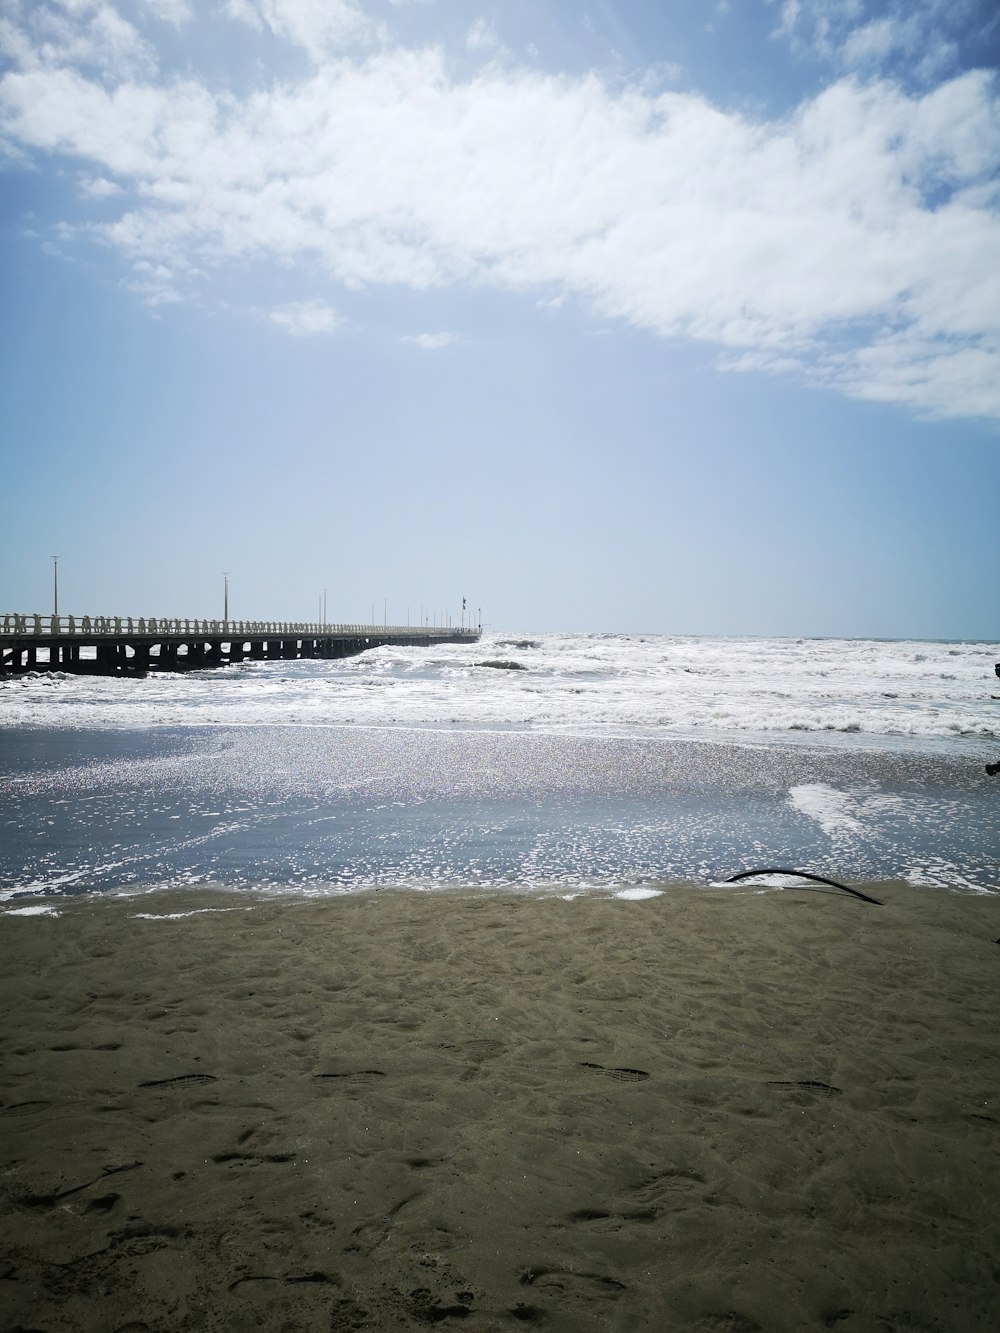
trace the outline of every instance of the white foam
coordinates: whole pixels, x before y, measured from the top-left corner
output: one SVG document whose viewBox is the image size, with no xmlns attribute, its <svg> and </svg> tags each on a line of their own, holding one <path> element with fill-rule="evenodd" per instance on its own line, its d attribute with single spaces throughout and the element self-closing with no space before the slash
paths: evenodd
<svg viewBox="0 0 1000 1333">
<path fill-rule="evenodd" d="M 43 915 L 58 916 L 59 912 L 55 905 L 46 903 L 47 904 L 33 904 L 28 906 L 2 909 L 2 916 L 39 916 Z"/>
<path fill-rule="evenodd" d="M 662 896 L 662 890 L 649 887 L 632 886 L 616 890 L 613 895 L 617 900 L 638 901 Z"/>
<path fill-rule="evenodd" d="M 1000 893 L 1000 882 L 989 883 L 977 882 L 957 871 L 950 861 L 941 857 L 924 856 L 917 864 L 908 866 L 900 872 L 900 879 L 916 887 L 930 887 L 982 894 Z M 983 878 L 989 878 L 988 872 Z"/>
<path fill-rule="evenodd" d="M 850 795 L 823 784 L 803 784 L 789 789 L 789 799 L 796 809 L 816 821 L 827 835 L 835 837 L 845 834 L 861 837 L 864 832 L 864 826 L 850 811 L 853 801 Z"/>
<path fill-rule="evenodd" d="M 978 742 L 985 755 L 1000 737 L 1000 707 L 989 697 L 995 651 L 990 645 L 834 640 L 740 639 L 622 635 L 488 635 L 478 644 L 383 648 L 338 661 L 262 662 L 203 672 L 152 674 L 141 680 L 39 673 L 0 681 L 4 725 L 62 725 L 88 728 L 205 725 L 363 726 L 520 728 L 570 734 L 835 737 L 853 745 L 884 737 L 944 744 Z M 475 665 L 490 658 L 517 661 L 524 671 L 503 671 Z"/>
<path fill-rule="evenodd" d="M 204 908 L 172 913 L 148 913 L 142 912 L 132 913 L 133 918 L 154 921 L 180 920 L 197 915 L 230 912 L 245 909 L 234 907 L 225 908 Z"/>
</svg>

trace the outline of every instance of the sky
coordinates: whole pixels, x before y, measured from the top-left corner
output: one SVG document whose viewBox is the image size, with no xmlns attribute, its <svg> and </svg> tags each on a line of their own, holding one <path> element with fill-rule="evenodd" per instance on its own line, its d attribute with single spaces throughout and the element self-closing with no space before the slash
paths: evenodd
<svg viewBox="0 0 1000 1333">
<path fill-rule="evenodd" d="M 315 619 L 325 591 L 328 620 L 402 623 L 479 616 L 489 629 L 992 639 L 1000 630 L 1000 10 L 991 0 L 325 0 L 0 0 L 0 611 L 51 612 L 56 554 L 61 613 L 221 617 L 226 575 L 232 618 Z"/>
</svg>

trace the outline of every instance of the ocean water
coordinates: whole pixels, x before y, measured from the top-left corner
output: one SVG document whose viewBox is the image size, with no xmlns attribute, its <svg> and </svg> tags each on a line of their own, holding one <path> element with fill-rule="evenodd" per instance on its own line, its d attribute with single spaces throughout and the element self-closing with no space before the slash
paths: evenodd
<svg viewBox="0 0 1000 1333">
<path fill-rule="evenodd" d="M 889 879 L 982 892 L 1000 891 L 1000 777 L 988 778 L 983 765 L 1000 757 L 1000 687 L 991 644 L 495 633 L 472 645 L 380 649 L 340 661 L 246 663 L 221 670 L 130 679 L 41 674 L 0 681 L 0 893 L 12 911 L 68 894 L 149 891 L 182 883 L 302 895 L 396 886 L 420 890 L 451 886 L 642 895 L 680 878 L 710 884 L 755 865 L 788 865 L 856 883 Z"/>
</svg>

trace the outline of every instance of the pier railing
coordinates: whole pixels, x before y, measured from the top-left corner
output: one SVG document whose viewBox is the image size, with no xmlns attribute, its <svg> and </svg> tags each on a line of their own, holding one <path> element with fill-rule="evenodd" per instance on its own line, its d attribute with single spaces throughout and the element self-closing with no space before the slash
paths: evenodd
<svg viewBox="0 0 1000 1333">
<path fill-rule="evenodd" d="M 213 636 L 254 637 L 263 635 L 354 636 L 420 635 L 453 639 L 457 635 L 478 636 L 475 627 L 457 627 L 306 622 L 187 619 L 125 616 L 53 615 L 6 613 L 0 623 L 0 634 L 23 636 L 164 635 L 179 636 L 200 634 Z"/>
</svg>

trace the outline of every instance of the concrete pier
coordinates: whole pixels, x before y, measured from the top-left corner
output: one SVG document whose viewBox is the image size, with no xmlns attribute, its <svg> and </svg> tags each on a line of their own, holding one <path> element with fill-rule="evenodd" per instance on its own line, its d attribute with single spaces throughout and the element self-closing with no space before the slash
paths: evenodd
<svg viewBox="0 0 1000 1333">
<path fill-rule="evenodd" d="M 382 645 L 429 646 L 436 643 L 468 643 L 477 641 L 481 633 L 474 628 L 392 626 L 274 622 L 219 621 L 95 616 L 46 616 L 35 614 L 7 613 L 0 624 L 0 675 L 42 671 L 108 675 L 143 675 L 150 671 L 202 670 L 250 660 L 334 659 L 354 655 Z"/>
</svg>

